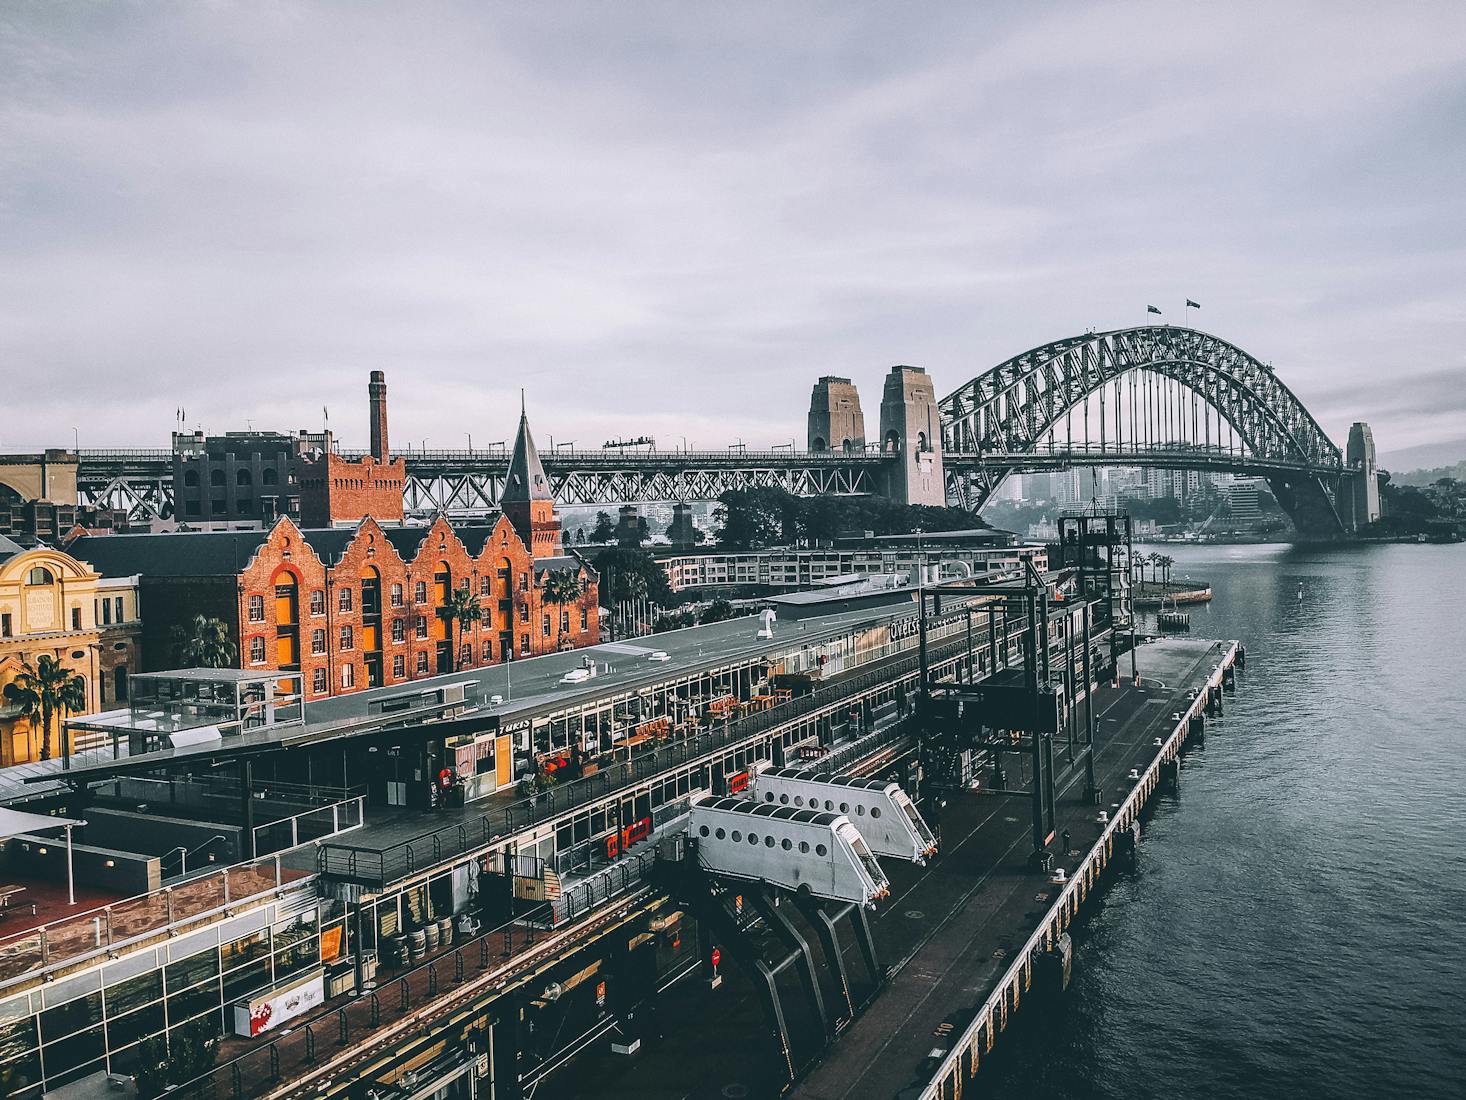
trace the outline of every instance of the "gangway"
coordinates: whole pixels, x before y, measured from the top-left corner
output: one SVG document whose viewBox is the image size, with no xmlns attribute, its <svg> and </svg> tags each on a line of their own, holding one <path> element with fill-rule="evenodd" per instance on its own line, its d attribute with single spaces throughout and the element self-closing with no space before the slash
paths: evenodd
<svg viewBox="0 0 1466 1100">
<path fill-rule="evenodd" d="M 695 842 L 698 862 L 713 874 L 779 886 L 797 894 L 869 907 L 889 893 L 889 882 L 868 845 L 846 815 L 822 810 L 785 806 L 734 797 L 704 799 L 691 807 L 689 835 Z"/>
<path fill-rule="evenodd" d="M 937 851 L 937 839 L 905 791 L 895 781 L 836 776 L 828 773 L 810 773 L 787 767 L 771 767 L 758 772 L 752 783 L 753 796 L 760 804 L 821 810 L 847 815 L 874 854 L 923 865 Z"/>
</svg>

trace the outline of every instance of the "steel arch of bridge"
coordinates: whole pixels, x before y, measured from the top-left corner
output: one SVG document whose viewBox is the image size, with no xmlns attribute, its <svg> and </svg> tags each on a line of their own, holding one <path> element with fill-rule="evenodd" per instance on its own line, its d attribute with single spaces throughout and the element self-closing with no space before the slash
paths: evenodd
<svg viewBox="0 0 1466 1100">
<path fill-rule="evenodd" d="M 1146 326 L 1071 337 L 1027 351 L 981 374 L 939 402 L 949 473 L 949 495 L 970 507 L 979 507 L 1007 474 L 1027 464 L 1014 459 L 1044 453 L 1043 440 L 1065 416 L 1107 385 L 1130 371 L 1145 371 L 1177 381 L 1216 409 L 1246 445 L 1246 454 L 1224 459 L 1223 465 L 1290 479 L 1320 480 L 1328 493 L 1343 467 L 1341 452 L 1288 387 L 1266 365 L 1234 345 L 1199 330 L 1166 326 Z M 1110 453 L 1089 452 L 1083 461 L 1133 465 L 1138 454 L 1118 446 Z M 1177 452 L 1178 465 L 1192 465 L 1183 452 Z"/>
</svg>

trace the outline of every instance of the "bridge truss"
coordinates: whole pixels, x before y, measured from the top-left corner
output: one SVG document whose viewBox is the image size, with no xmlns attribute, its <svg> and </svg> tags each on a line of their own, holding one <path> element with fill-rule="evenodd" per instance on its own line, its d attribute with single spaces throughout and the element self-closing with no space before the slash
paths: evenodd
<svg viewBox="0 0 1466 1100">
<path fill-rule="evenodd" d="M 1071 337 L 1027 351 L 979 375 L 940 402 L 947 498 L 969 508 L 980 508 L 1011 472 L 1091 466 L 1139 466 L 1226 471 L 1265 477 L 1301 529 L 1336 532 L 1340 526 L 1334 500 L 1348 472 L 1339 449 L 1268 365 L 1218 337 L 1187 328 L 1147 326 Z M 887 466 L 899 456 L 873 450 L 861 453 L 733 450 L 644 452 L 554 450 L 541 456 L 557 500 L 568 506 L 711 500 L 730 490 L 776 486 L 798 495 L 883 493 Z M 503 451 L 408 451 L 404 507 L 410 516 L 484 513 L 497 509 L 509 460 Z M 82 451 L 78 479 L 83 502 L 127 508 L 136 519 L 172 516 L 171 451 Z"/>
<path fill-rule="evenodd" d="M 1100 465 L 1214 469 L 1265 476 L 1294 518 L 1321 529 L 1340 526 L 1333 502 L 1344 470 L 1342 454 L 1271 367 L 1226 341 L 1196 330 L 1166 326 L 1148 326 L 1072 337 L 1029 350 L 981 374 L 940 402 L 949 498 L 973 509 L 982 506 L 1005 477 L 1018 470 Z"/>
</svg>

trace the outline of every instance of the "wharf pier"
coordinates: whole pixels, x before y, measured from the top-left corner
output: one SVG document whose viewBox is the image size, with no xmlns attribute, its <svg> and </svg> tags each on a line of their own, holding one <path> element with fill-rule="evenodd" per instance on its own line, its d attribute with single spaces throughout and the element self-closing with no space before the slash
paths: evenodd
<svg viewBox="0 0 1466 1100">
<path fill-rule="evenodd" d="M 1181 751 L 1189 739 L 1199 739 L 1243 655 L 1239 644 L 1186 638 L 1160 640 L 1140 648 L 1140 681 L 1099 688 L 1095 767 L 1101 802 L 1087 802 L 1083 767 L 1069 767 L 1057 776 L 1056 835 L 1070 834 L 1070 848 L 1058 853 L 1055 867 L 1065 872 L 1062 885 L 1030 865 L 1029 817 L 1025 799 L 975 791 L 950 796 L 940 815 L 941 853 L 926 867 L 890 864 L 891 894 L 870 918 L 879 956 L 887 964 L 886 981 L 872 1001 L 792 1085 L 780 1076 L 751 985 L 735 979 L 713 992 L 702 981 L 682 981 L 662 991 L 657 1011 L 660 1034 L 631 1060 L 588 1047 L 563 1074 L 542 1081 L 536 1096 L 625 1098 L 768 1097 L 789 1094 L 807 1100 L 954 1100 L 970 1087 L 976 1070 L 1021 1006 L 1029 1005 L 1053 974 L 1067 972 L 1055 948 L 1112 863 L 1132 856 L 1142 810 L 1164 784 L 1178 782 Z"/>
</svg>

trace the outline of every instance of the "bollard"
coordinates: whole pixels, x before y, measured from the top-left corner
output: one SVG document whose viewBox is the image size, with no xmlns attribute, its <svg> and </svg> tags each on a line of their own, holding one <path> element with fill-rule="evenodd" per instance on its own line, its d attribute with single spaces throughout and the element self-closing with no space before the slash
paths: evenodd
<svg viewBox="0 0 1466 1100">
<path fill-rule="evenodd" d="M 340 1046 L 345 1046 L 349 1038 L 349 1025 L 346 1010 L 344 1007 L 338 1010 L 338 1037 L 337 1044 Z"/>
<path fill-rule="evenodd" d="M 315 1039 L 314 1033 L 311 1025 L 307 1024 L 304 1029 L 305 1041 L 305 1061 L 309 1064 L 314 1064 L 316 1060 Z"/>
<path fill-rule="evenodd" d="M 463 955 L 461 950 L 456 950 L 454 954 L 454 979 L 455 983 L 462 983 L 464 979 L 464 962 Z"/>
<path fill-rule="evenodd" d="M 370 1012 L 369 1023 L 372 1028 L 379 1026 L 381 1022 L 381 1011 L 380 1000 L 376 992 L 372 991 L 370 994 Z"/>
</svg>

